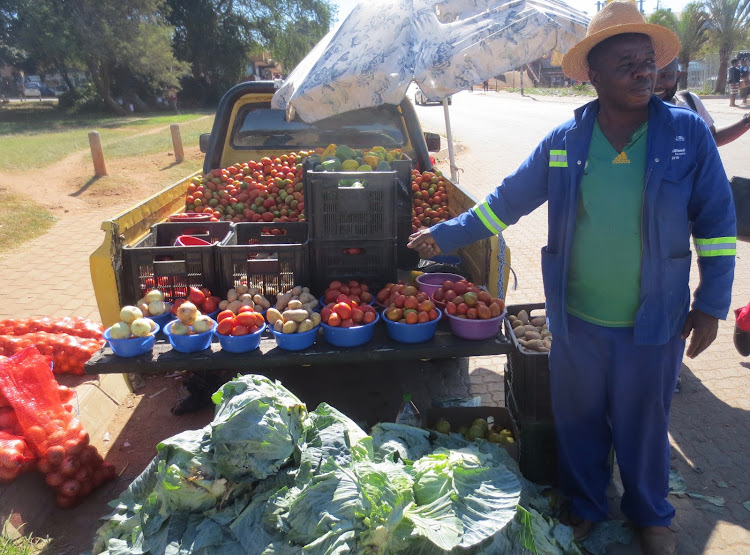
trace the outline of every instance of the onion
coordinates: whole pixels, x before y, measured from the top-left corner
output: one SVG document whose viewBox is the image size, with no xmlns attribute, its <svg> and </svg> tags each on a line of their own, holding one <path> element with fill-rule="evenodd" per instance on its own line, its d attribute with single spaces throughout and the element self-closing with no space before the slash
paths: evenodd
<svg viewBox="0 0 750 555">
<path fill-rule="evenodd" d="M 154 300 L 148 304 L 148 310 L 150 314 L 155 316 L 160 315 L 166 312 L 166 307 L 165 303 L 161 300 Z"/>
<path fill-rule="evenodd" d="M 180 321 L 177 321 L 171 324 L 170 331 L 173 335 L 190 335 L 190 329 L 188 325 Z"/>
<path fill-rule="evenodd" d="M 155 301 L 163 301 L 163 296 L 162 292 L 157 289 L 155 289 L 148 292 L 143 299 L 146 303 L 150 304 Z"/>
<path fill-rule="evenodd" d="M 80 461 L 77 457 L 71 456 L 67 456 L 63 461 L 61 467 L 61 471 L 64 476 L 72 477 L 76 475 L 79 470 L 81 465 Z"/>
<path fill-rule="evenodd" d="M 0 467 L 0 482 L 8 482 L 13 480 L 20 475 L 20 469 L 13 469 L 2 467 Z"/>
<path fill-rule="evenodd" d="M 56 488 L 62 485 L 65 480 L 65 478 L 61 473 L 57 472 L 46 473 L 45 480 L 46 484 L 51 487 Z"/>
<path fill-rule="evenodd" d="M 60 487 L 60 494 L 71 497 L 75 497 L 79 495 L 81 488 L 81 484 L 76 480 L 72 479 L 64 482 Z"/>
<path fill-rule="evenodd" d="M 210 317 L 205 315 L 202 315 L 197 317 L 193 323 L 193 330 L 197 333 L 204 333 L 212 330 L 214 325 L 214 321 Z"/>
<path fill-rule="evenodd" d="M 93 476 L 93 472 L 89 466 L 82 465 L 78 471 L 75 476 L 75 480 L 82 484 L 86 484 L 87 482 L 91 482 Z"/>
<path fill-rule="evenodd" d="M 111 338 L 116 340 L 129 339 L 131 335 L 130 325 L 124 322 L 123 322 L 119 322 L 111 326 L 109 330 L 109 334 Z"/>
<path fill-rule="evenodd" d="M 145 337 L 151 333 L 151 324 L 149 319 L 143 318 L 138 318 L 132 322 L 130 327 L 133 335 L 137 337 Z"/>
<path fill-rule="evenodd" d="M 194 322 L 198 314 L 197 307 L 193 303 L 189 302 L 184 302 L 177 310 L 177 315 L 180 321 L 185 324 L 189 325 Z"/>
<path fill-rule="evenodd" d="M 65 450 L 61 445 L 56 445 L 49 448 L 47 452 L 47 458 L 52 466 L 55 467 L 59 466 L 62 463 L 65 456 Z"/>
<path fill-rule="evenodd" d="M 120 312 L 120 317 L 122 321 L 126 324 L 130 325 L 133 321 L 144 316 L 140 309 L 135 306 L 128 305 L 122 308 Z"/>
<path fill-rule="evenodd" d="M 38 460 L 37 465 L 38 470 L 43 474 L 47 474 L 53 471 L 53 466 L 46 457 Z"/>
<path fill-rule="evenodd" d="M 47 438 L 47 434 L 43 428 L 39 426 L 31 426 L 26 429 L 24 435 L 26 439 L 35 444 L 43 443 Z"/>
<path fill-rule="evenodd" d="M 86 445 L 81 443 L 79 439 L 67 439 L 64 444 L 65 452 L 69 455 L 77 455 L 81 453 L 83 449 Z"/>
</svg>

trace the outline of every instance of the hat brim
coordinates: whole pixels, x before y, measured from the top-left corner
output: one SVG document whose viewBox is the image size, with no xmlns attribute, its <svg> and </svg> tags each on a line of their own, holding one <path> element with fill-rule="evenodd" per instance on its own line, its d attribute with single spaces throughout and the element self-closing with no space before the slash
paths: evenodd
<svg viewBox="0 0 750 555">
<path fill-rule="evenodd" d="M 574 80 L 585 82 L 589 82 L 589 67 L 587 57 L 592 48 L 603 41 L 613 36 L 628 33 L 638 33 L 650 36 L 655 53 L 655 61 L 658 69 L 664 67 L 677 57 L 681 47 L 679 39 L 673 31 L 659 25 L 644 23 L 633 23 L 610 27 L 585 38 L 568 51 L 562 62 L 562 68 L 565 75 Z"/>
</svg>

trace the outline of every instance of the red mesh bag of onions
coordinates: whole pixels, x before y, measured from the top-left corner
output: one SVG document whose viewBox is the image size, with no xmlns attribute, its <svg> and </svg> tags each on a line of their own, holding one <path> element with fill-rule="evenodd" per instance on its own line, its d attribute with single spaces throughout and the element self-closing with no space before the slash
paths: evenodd
<svg viewBox="0 0 750 555">
<path fill-rule="evenodd" d="M 89 444 L 89 435 L 83 428 L 80 422 L 65 404 L 69 399 L 63 399 L 64 392 L 59 388 L 50 368 L 50 357 L 42 355 L 33 347 L 29 347 L 9 358 L 0 357 L 0 390 L 13 409 L 25 440 L 37 458 L 37 467 L 45 476 L 45 482 L 57 492 L 56 504 L 64 509 L 74 506 L 95 488 L 116 476 L 114 465 L 105 462 L 95 447 Z"/>
</svg>

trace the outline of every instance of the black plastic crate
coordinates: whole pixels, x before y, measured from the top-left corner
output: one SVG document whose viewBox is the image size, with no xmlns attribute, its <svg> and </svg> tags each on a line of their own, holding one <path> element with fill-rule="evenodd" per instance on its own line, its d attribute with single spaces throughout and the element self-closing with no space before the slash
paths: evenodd
<svg viewBox="0 0 750 555">
<path fill-rule="evenodd" d="M 556 486 L 558 481 L 557 437 L 553 420 L 532 420 L 519 415 L 518 408 L 513 395 L 513 384 L 511 379 L 509 385 L 505 391 L 506 404 L 518 434 L 516 438 L 519 452 L 518 463 L 521 471 L 525 478 L 537 484 Z"/>
<path fill-rule="evenodd" d="M 202 246 L 183 246 L 175 245 L 176 238 L 181 235 L 191 235 L 213 243 L 221 242 L 231 236 L 231 222 L 219 222 L 189 223 L 182 222 L 155 224 L 148 235 L 134 245 L 124 247 L 122 251 L 123 274 L 125 281 L 122 287 L 125 302 L 134 303 L 147 292 L 156 287 L 163 293 L 167 302 L 172 302 L 176 299 L 187 297 L 190 287 L 208 287 L 212 292 L 222 294 L 218 289 L 219 281 L 219 274 L 216 256 L 216 245 Z"/>
<path fill-rule="evenodd" d="M 269 223 L 256 223 L 238 223 L 234 225 L 234 233 L 217 247 L 217 258 L 221 269 L 220 284 L 224 291 L 243 284 L 256 288 L 270 300 L 296 286 L 309 283 L 309 255 L 306 224 L 297 222 Z M 267 232 L 274 229 L 282 230 L 286 232 L 277 236 Z"/>
<path fill-rule="evenodd" d="M 518 412 L 522 417 L 533 420 L 550 420 L 552 415 L 550 384 L 549 358 L 548 353 L 540 353 L 523 348 L 518 341 L 507 316 L 504 322 L 506 336 L 513 342 L 513 349 L 508 356 L 507 372 L 513 385 L 513 394 L 517 403 Z M 526 310 L 532 318 L 545 310 L 544 303 L 507 306 L 507 315 L 516 315 L 522 310 Z"/>
<path fill-rule="evenodd" d="M 305 171 L 304 176 L 305 200 L 305 212 L 310 225 L 310 238 L 317 241 L 390 239 L 397 236 L 396 213 L 398 182 L 397 171 L 349 172 L 323 172 Z M 365 186 L 361 188 L 339 185 L 340 180 L 358 181 L 363 182 Z"/>
<path fill-rule="evenodd" d="M 397 277 L 396 256 L 396 238 L 373 241 L 310 241 L 310 252 L 312 289 L 315 294 L 321 294 L 333 280 L 349 281 L 356 280 L 367 284 L 373 294 L 389 282 L 395 282 Z"/>
</svg>

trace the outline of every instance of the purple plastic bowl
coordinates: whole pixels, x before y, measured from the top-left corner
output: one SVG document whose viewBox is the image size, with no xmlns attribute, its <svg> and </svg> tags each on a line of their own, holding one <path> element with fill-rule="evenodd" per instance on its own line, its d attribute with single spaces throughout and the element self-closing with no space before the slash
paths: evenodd
<svg viewBox="0 0 750 555">
<path fill-rule="evenodd" d="M 473 319 L 459 318 L 453 315 L 446 313 L 450 322 L 451 330 L 453 334 L 464 339 L 473 340 L 482 340 L 491 338 L 497 335 L 500 326 L 507 311 L 503 311 L 499 316 L 488 319 Z"/>
<path fill-rule="evenodd" d="M 431 297 L 434 292 L 441 287 L 444 281 L 449 280 L 455 282 L 466 279 L 463 276 L 451 273 L 426 273 L 418 276 L 416 280 L 419 290 L 426 293 Z"/>
</svg>

